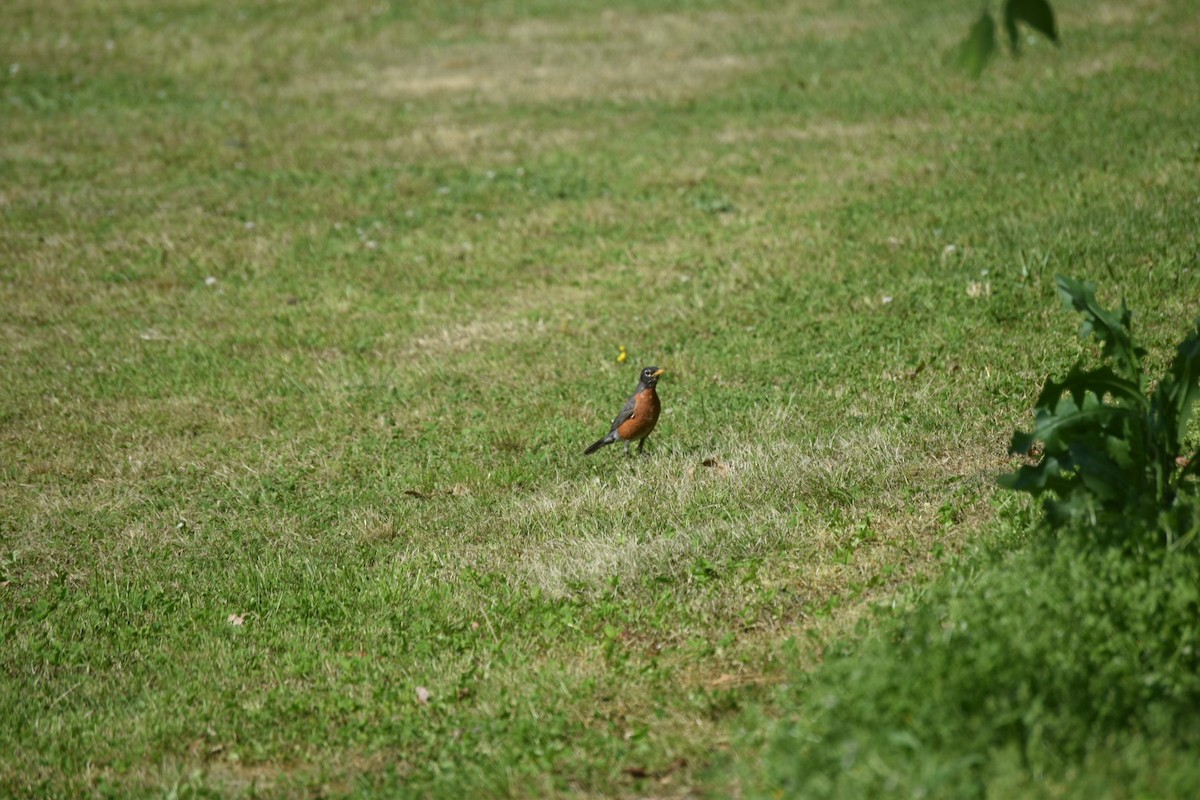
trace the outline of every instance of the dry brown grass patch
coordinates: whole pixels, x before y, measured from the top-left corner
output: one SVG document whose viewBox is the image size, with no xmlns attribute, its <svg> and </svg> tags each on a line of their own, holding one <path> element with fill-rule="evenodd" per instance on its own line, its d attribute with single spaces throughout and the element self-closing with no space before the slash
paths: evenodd
<svg viewBox="0 0 1200 800">
<path fill-rule="evenodd" d="M 817 37 L 825 41 L 847 37 L 880 23 L 878 19 L 863 21 L 860 14 L 834 14 L 827 10 L 790 8 L 771 12 L 716 11 L 648 14 L 611 11 L 554 20 L 482 20 L 468 27 L 449 27 L 435 37 L 441 43 L 402 48 L 382 38 L 359 65 L 344 73 L 302 78 L 287 89 L 290 96 L 366 94 L 390 101 L 471 98 L 490 104 L 547 104 L 604 99 L 619 102 L 651 100 L 676 101 L 718 88 L 762 66 L 757 56 L 731 51 L 725 31 L 735 28 L 752 31 L 766 43 Z"/>
</svg>

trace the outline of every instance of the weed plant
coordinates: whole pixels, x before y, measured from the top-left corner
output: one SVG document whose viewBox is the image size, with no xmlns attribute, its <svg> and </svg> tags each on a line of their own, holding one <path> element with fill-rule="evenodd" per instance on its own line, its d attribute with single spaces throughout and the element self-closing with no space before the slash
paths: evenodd
<svg viewBox="0 0 1200 800">
<path fill-rule="evenodd" d="M 1084 521 L 1099 535 L 1140 548 L 1140 532 L 1155 532 L 1153 544 L 1170 546 L 1194 539 L 1198 530 L 1196 485 L 1192 477 L 1200 463 L 1200 452 L 1192 453 L 1185 442 L 1193 406 L 1200 393 L 1200 320 L 1176 348 L 1175 355 L 1162 378 L 1152 384 L 1142 367 L 1147 352 L 1132 340 L 1132 313 L 1123 305 L 1119 314 L 1104 308 L 1096 301 L 1094 287 L 1059 275 L 1056 282 L 1066 304 L 1083 315 L 1083 335 L 1100 341 L 1104 365 L 1088 370 L 1077 363 L 1063 381 L 1047 380 L 1036 404 L 1037 421 L 1033 432 L 1016 432 L 1010 450 L 1017 455 L 1039 452 L 1036 464 L 1024 466 L 1001 481 L 1007 487 L 1043 498 L 1048 520 L 1054 527 Z"/>
<path fill-rule="evenodd" d="M 1194 537 L 1200 505 L 1183 451 L 1196 384 L 1199 334 L 1194 330 L 1180 343 L 1164 377 L 1152 385 L 1141 371 L 1146 352 L 1133 341 L 1130 311 L 1109 312 L 1096 302 L 1093 287 L 1060 276 L 1057 284 L 1066 303 L 1084 316 L 1084 333 L 1100 339 L 1105 365 L 1091 370 L 1077 364 L 1063 382 L 1048 380 L 1038 400 L 1036 431 L 1013 436 L 1016 453 L 1039 444 L 1040 458 L 1004 479 L 1008 487 L 1047 498 L 1032 544 L 1014 553 L 977 556 L 959 564 L 887 627 L 886 634 L 859 648 L 836 649 L 815 677 L 798 676 L 798 719 L 783 728 L 773 760 L 775 788 L 802 797 L 920 796 L 924 797 L 1047 796 L 1087 797 L 1125 786 L 1132 796 L 1189 797 L 1200 780 L 1200 769 L 1192 756 L 1200 742 L 1200 553 Z"/>
</svg>

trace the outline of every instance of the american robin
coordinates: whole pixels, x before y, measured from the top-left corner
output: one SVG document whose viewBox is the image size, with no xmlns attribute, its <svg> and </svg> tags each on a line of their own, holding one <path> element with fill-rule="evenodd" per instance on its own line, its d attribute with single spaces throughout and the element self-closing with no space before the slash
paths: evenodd
<svg viewBox="0 0 1200 800">
<path fill-rule="evenodd" d="M 653 365 L 643 369 L 637 387 L 613 422 L 608 434 L 588 447 L 583 453 L 588 456 L 604 446 L 620 441 L 625 442 L 625 452 L 629 453 L 630 442 L 638 441 L 638 452 L 642 451 L 646 437 L 651 433 L 657 422 L 662 407 L 656 392 L 656 386 L 659 376 L 665 371 Z"/>
</svg>

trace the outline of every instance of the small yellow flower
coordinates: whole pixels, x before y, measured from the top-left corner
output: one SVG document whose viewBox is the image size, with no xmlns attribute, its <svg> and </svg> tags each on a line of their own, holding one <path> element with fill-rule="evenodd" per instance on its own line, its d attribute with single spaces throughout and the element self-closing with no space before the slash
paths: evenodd
<svg viewBox="0 0 1200 800">
<path fill-rule="evenodd" d="M 626 348 L 622 344 L 619 347 L 619 352 L 617 356 L 617 363 L 624 363 L 627 358 Z"/>
</svg>

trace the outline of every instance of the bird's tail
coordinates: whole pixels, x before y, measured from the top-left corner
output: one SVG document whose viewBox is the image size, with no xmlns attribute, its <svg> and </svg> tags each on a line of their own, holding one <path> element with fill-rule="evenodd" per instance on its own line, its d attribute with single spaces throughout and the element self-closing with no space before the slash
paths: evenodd
<svg viewBox="0 0 1200 800">
<path fill-rule="evenodd" d="M 584 450 L 584 455 L 590 455 L 606 445 L 611 444 L 614 439 L 609 436 L 606 436 L 595 442 Z"/>
</svg>

